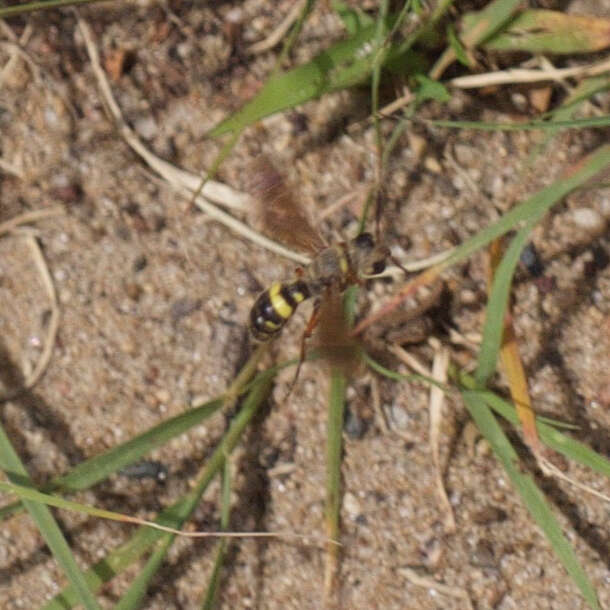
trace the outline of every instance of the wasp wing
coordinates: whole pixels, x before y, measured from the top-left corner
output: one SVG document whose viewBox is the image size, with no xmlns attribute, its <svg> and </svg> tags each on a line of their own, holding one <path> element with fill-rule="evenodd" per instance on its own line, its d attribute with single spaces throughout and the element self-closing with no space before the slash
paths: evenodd
<svg viewBox="0 0 610 610">
<path fill-rule="evenodd" d="M 296 199 L 269 158 L 263 155 L 257 158 L 253 164 L 250 188 L 251 193 L 257 200 L 260 210 L 260 219 L 266 233 L 286 245 L 291 246 L 301 251 L 314 254 L 323 249 L 326 245 L 320 235 L 312 226 L 303 207 Z"/>
<path fill-rule="evenodd" d="M 315 344 L 320 350 L 322 357 L 328 361 L 332 367 L 338 367 L 346 376 L 351 376 L 355 371 L 361 361 L 361 353 L 360 346 L 355 337 L 351 336 L 349 326 L 345 314 L 342 295 L 338 286 L 332 285 L 323 293 L 320 307 L 319 320 L 314 340 Z"/>
</svg>

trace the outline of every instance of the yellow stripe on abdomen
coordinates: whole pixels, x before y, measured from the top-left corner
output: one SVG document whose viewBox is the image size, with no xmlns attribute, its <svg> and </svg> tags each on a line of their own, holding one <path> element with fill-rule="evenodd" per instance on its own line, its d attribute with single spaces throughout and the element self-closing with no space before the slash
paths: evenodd
<svg viewBox="0 0 610 610">
<path fill-rule="evenodd" d="M 284 298 L 281 294 L 282 283 L 276 282 L 269 288 L 269 296 L 272 307 L 277 314 L 285 320 L 289 319 L 293 313 L 293 309 L 289 303 Z"/>
</svg>

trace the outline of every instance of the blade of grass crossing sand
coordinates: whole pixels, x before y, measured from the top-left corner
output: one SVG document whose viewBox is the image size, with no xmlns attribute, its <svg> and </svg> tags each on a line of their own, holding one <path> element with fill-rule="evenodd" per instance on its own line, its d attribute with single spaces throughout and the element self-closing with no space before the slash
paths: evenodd
<svg viewBox="0 0 610 610">
<path fill-rule="evenodd" d="M 264 378 L 272 378 L 278 369 L 263 372 L 248 385 L 248 381 L 255 372 L 257 364 L 263 351 L 257 350 L 242 369 L 223 397 L 211 400 L 165 421 L 120 445 L 80 463 L 68 473 L 52 481 L 41 490 L 46 493 L 56 491 L 69 492 L 87 489 L 128 465 L 140 459 L 154 449 L 194 427 L 218 411 L 227 399 L 249 390 Z M 0 509 L 0 518 L 5 518 L 23 508 L 20 502 L 15 502 Z"/>
<path fill-rule="evenodd" d="M 506 303 L 502 332 L 502 339 L 499 354 L 500 362 L 508 383 L 512 399 L 520 418 L 521 422 L 523 439 L 534 453 L 538 454 L 540 450 L 540 442 L 537 434 L 535 417 L 530 398 L 526 372 L 521 359 L 518 339 L 513 326 L 513 321 L 510 303 Z M 488 279 L 488 290 L 490 290 L 502 256 L 503 238 L 492 241 L 489 248 L 490 256 L 490 261 Z"/>
<path fill-rule="evenodd" d="M 520 12 L 504 27 L 484 43 L 485 49 L 499 51 L 518 51 L 541 55 L 590 53 L 602 50 L 610 45 L 610 20 L 596 17 L 568 14 L 559 11 L 531 9 Z M 467 17 L 463 23 L 467 28 Z"/>
<path fill-rule="evenodd" d="M 114 607 L 114 610 L 133 610 L 140 607 L 150 581 L 161 565 L 166 556 L 169 549 L 174 540 L 175 535 L 166 535 L 155 545 L 154 550 L 146 562 L 145 566 L 131 584 L 128 590 Z"/>
<path fill-rule="evenodd" d="M 31 500 L 24 500 L 23 503 L 57 562 L 62 568 L 75 593 L 78 600 L 88 610 L 99 610 L 99 606 L 87 584 L 84 574 L 80 570 L 67 542 L 64 537 L 48 506 Z M 27 471 L 13 447 L 3 428 L 0 426 L 0 467 L 12 483 L 32 488 L 34 487 Z"/>
<path fill-rule="evenodd" d="M 466 391 L 463 395 L 468 409 L 484 437 L 488 440 L 496 456 L 501 462 L 528 509 L 544 533 L 555 552 L 589 604 L 596 608 L 597 602 L 595 592 L 592 586 L 554 516 L 543 495 L 537 488 L 531 476 L 524 474 L 519 467 L 517 455 L 486 404 L 481 397 Z M 554 200 L 550 199 L 536 208 L 535 212 L 530 215 L 525 225 L 512 240 L 496 271 L 488 304 L 477 368 L 474 376 L 478 387 L 483 388 L 495 370 L 504 327 L 504 319 L 512 282 L 512 278 L 522 250 L 526 243 L 532 228 Z"/>
<path fill-rule="evenodd" d="M 346 383 L 345 375 L 337 368 L 331 369 L 331 383 L 329 401 L 327 432 L 327 488 L 325 513 L 327 537 L 332 541 L 339 541 L 339 521 L 341 501 L 341 473 L 342 437 L 345 401 Z M 336 594 L 335 590 L 339 556 L 339 545 L 329 542 L 327 549 L 325 567 L 325 596 L 328 601 Z"/>
<path fill-rule="evenodd" d="M 533 121 L 526 123 L 510 123 L 467 121 L 435 120 L 427 120 L 424 122 L 434 126 L 460 129 L 473 129 L 487 131 L 514 131 L 537 130 L 548 130 L 555 131 L 558 129 L 566 128 L 577 129 L 599 127 L 606 127 L 610 126 L 610 115 L 603 115 L 601 116 L 563 121 L 552 121 L 545 120 L 539 121 Z"/>
<path fill-rule="evenodd" d="M 284 44 L 275 68 L 279 68 L 287 58 L 297 39 L 301 32 L 307 18 L 313 9 L 316 3 L 314 0 L 306 0 L 297 20 L 294 24 L 291 30 L 284 40 Z"/>
<path fill-rule="evenodd" d="M 253 389 L 251 393 L 245 400 L 242 408 L 231 424 L 229 429 L 201 471 L 193 491 L 188 496 L 187 507 L 187 513 L 181 518 L 178 526 L 171 526 L 179 529 L 190 516 L 197 506 L 203 493 L 216 474 L 223 468 L 228 457 L 234 448 L 246 427 L 266 397 L 271 384 L 264 381 Z M 127 610 L 138 606 L 150 583 L 164 559 L 176 535 L 164 532 L 160 542 L 145 566 L 119 604 L 120 610 Z M 124 600 L 124 605 L 120 607 Z"/>
<path fill-rule="evenodd" d="M 229 429 L 208 460 L 194 488 L 173 504 L 160 513 L 154 522 L 176 529 L 180 529 L 196 507 L 203 493 L 212 479 L 224 465 L 225 457 L 231 453 L 249 422 L 265 400 L 271 387 L 272 376 L 262 376 L 259 383 L 254 385 L 246 398 L 240 411 L 233 420 Z M 130 540 L 94 566 L 85 574 L 91 590 L 96 590 L 139 559 L 154 545 L 160 543 L 166 550 L 165 539 L 172 539 L 174 535 L 141 526 Z M 78 601 L 71 587 L 67 587 L 44 607 L 44 610 L 65 610 L 74 606 Z M 138 576 L 137 588 L 138 592 L 144 591 L 154 574 L 153 564 L 149 564 L 143 575 Z"/>
<path fill-rule="evenodd" d="M 389 5 L 389 0 L 382 0 L 377 20 L 374 39 L 374 46 L 376 51 L 373 66 L 371 84 L 371 96 L 372 114 L 376 133 L 377 153 L 378 160 L 382 159 L 382 147 L 383 143 L 378 113 L 379 101 L 379 86 L 381 74 L 382 56 L 383 58 L 382 49 L 387 32 L 387 16 Z"/>
<path fill-rule="evenodd" d="M 377 320 L 391 311 L 419 286 L 434 281 L 445 268 L 463 261 L 495 239 L 508 232 L 522 222 L 527 222 L 530 217 L 537 217 L 542 210 L 546 211 L 564 196 L 590 179 L 602 170 L 610 165 L 610 145 L 603 145 L 579 162 L 566 177 L 561 178 L 504 214 L 497 222 L 482 230 L 454 249 L 448 257 L 433 267 L 431 267 L 410 281 L 393 297 L 373 314 L 358 323 L 351 334 L 358 334 Z"/>
<path fill-rule="evenodd" d="M 561 432 L 553 425 L 543 420 L 546 418 L 536 417 L 536 423 L 542 442 L 565 456 L 569 459 L 589 468 L 602 475 L 610 478 L 610 461 L 606 458 L 585 445 Z M 515 406 L 489 390 L 476 390 L 476 383 L 473 377 L 460 371 L 458 381 L 460 385 L 469 390 L 477 391 L 487 405 L 517 428 L 520 422 Z"/>
<path fill-rule="evenodd" d="M 595 76 L 587 78 L 578 83 L 558 108 L 549 114 L 549 123 L 555 123 L 569 121 L 584 103 L 590 100 L 596 94 L 610 89 L 610 75 L 606 75 Z M 544 139 L 533 148 L 528 160 L 528 164 L 532 164 L 535 159 L 545 150 L 549 143 L 560 130 L 558 126 L 557 128 L 547 130 Z"/>
<path fill-rule="evenodd" d="M 532 516 L 540 526 L 556 554 L 589 604 L 596 608 L 596 594 L 571 546 L 565 537 L 544 496 L 538 489 L 532 477 L 521 471 L 516 453 L 486 404 L 481 397 L 465 392 L 463 396 L 469 411 L 480 431 L 490 444 L 495 455 L 499 459 Z M 504 318 L 514 271 L 518 262 L 520 253 L 527 241 L 530 232 L 538 218 L 534 215 L 513 239 L 500 264 L 495 275 L 487 309 L 482 341 L 475 378 L 479 387 L 483 387 L 495 370 L 504 327 Z"/>
<path fill-rule="evenodd" d="M 600 474 L 610 478 L 610 461 L 582 443 L 573 439 L 556 428 L 561 422 L 553 422 L 547 418 L 536 416 L 536 424 L 542 441 L 549 447 L 561 453 L 569 459 L 588 467 Z M 473 377 L 463 372 L 458 372 L 450 366 L 450 377 L 463 388 L 477 392 L 483 399 L 488 406 L 517 428 L 520 422 L 516 409 L 512 404 L 489 390 L 476 390 L 477 386 Z M 364 353 L 364 360 L 371 368 L 389 379 L 396 381 L 432 385 L 436 383 L 433 379 L 416 374 L 403 374 L 387 369 L 372 359 L 368 354 Z M 436 384 L 447 392 L 452 392 L 449 388 Z"/>
<path fill-rule="evenodd" d="M 20 5 L 5 7 L 0 7 L 0 19 L 4 19 L 10 17 L 30 12 L 73 6 L 77 5 L 103 1 L 104 0 L 47 0 L 40 2 L 25 3 Z"/>
<path fill-rule="evenodd" d="M 495 0 L 487 5 L 480 11 L 471 15 L 467 26 L 460 37 L 460 41 L 466 49 L 472 49 L 493 35 L 501 27 L 509 21 L 511 17 L 520 6 L 522 0 Z M 450 44 L 439 59 L 430 72 L 430 77 L 434 80 L 439 79 L 447 67 L 458 58 L 454 49 Z"/>
<path fill-rule="evenodd" d="M 43 488 L 44 493 L 56 491 L 69 492 L 87 489 L 106 478 L 111 474 L 140 459 L 156 448 L 190 429 L 215 413 L 222 407 L 222 398 L 210 401 L 199 407 L 194 408 L 164 422 L 118 446 L 82 462 L 76 466 L 67 474 L 56 478 Z M 20 502 L 15 502 L 0 509 L 0 519 L 3 519 L 18 511 L 24 509 Z"/>
<path fill-rule="evenodd" d="M 505 315 L 511 288 L 513 275 L 522 250 L 526 244 L 532 229 L 547 209 L 538 209 L 538 214 L 531 216 L 524 227 L 517 233 L 503 257 L 495 272 L 491 291 L 486 310 L 486 315 L 475 378 L 480 386 L 484 387 L 489 379 L 496 369 L 497 361 L 503 336 Z"/>
<path fill-rule="evenodd" d="M 443 268 L 464 260 L 496 238 L 506 233 L 522 222 L 526 222 L 531 218 L 538 218 L 571 191 L 581 186 L 599 172 L 610 165 L 610 145 L 603 145 L 591 153 L 575 166 L 568 175 L 557 180 L 549 186 L 539 191 L 522 203 L 513 208 L 495 223 L 484 229 L 456 248 L 450 256 L 441 264 Z"/>
<path fill-rule="evenodd" d="M 163 445 L 172 439 L 186 432 L 214 414 L 222 407 L 223 399 L 214 399 L 199 407 L 193 408 L 165 421 L 122 444 L 77 465 L 70 473 L 53 481 L 56 488 L 66 491 L 73 491 L 86 489 L 103 480 L 111 474 L 140 459 L 155 449 Z"/>
<path fill-rule="evenodd" d="M 556 554 L 590 606 L 596 610 L 600 609 L 595 590 L 581 566 L 571 546 L 563 534 L 560 526 L 544 497 L 536 485 L 530 474 L 522 472 L 517 454 L 499 425 L 478 392 L 463 390 L 462 395 L 469 411 L 479 429 L 485 436 L 496 456 L 500 461 L 514 486 L 521 496 L 530 513 L 544 534 Z"/>
<path fill-rule="evenodd" d="M 263 118 L 279 111 L 294 107 L 329 92 L 361 82 L 370 74 L 372 58 L 371 41 L 375 31 L 375 25 L 359 32 L 354 36 L 333 46 L 316 57 L 311 61 L 286 72 L 274 75 L 267 79 L 261 91 L 239 110 L 216 126 L 207 134 L 211 137 L 216 137 L 232 131 L 241 131 L 247 126 Z"/>
<path fill-rule="evenodd" d="M 486 313 L 486 319 L 475 378 L 481 387 L 485 385 L 491 374 L 495 371 L 498 354 L 502 339 L 503 322 L 511 286 L 513 274 L 519 259 L 520 254 L 527 241 L 530 231 L 548 209 L 569 192 L 582 184 L 610 164 L 610 146 L 606 145 L 599 148 L 587 157 L 567 176 L 558 180 L 506 214 L 501 220 L 490 228 L 497 227 L 508 220 L 511 226 L 522 220 L 525 224 L 513 239 L 496 271 Z M 458 247 L 448 261 L 459 256 L 462 247 Z"/>
<path fill-rule="evenodd" d="M 225 537 L 218 542 L 217 551 L 205 598 L 202 604 L 202 610 L 214 610 L 220 580 L 221 571 L 225 559 L 226 551 L 229 542 Z M 222 479 L 221 508 L 221 530 L 226 531 L 229 525 L 231 500 L 231 465 L 229 460 L 225 460 Z"/>
</svg>

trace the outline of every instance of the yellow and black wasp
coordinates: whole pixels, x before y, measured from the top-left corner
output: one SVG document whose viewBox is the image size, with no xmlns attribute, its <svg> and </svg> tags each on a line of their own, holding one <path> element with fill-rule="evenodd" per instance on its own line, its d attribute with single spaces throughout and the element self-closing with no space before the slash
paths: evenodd
<svg viewBox="0 0 610 610">
<path fill-rule="evenodd" d="M 265 342 L 275 338 L 295 312 L 299 304 L 310 298 L 314 299 L 313 313 L 302 336 L 301 347 L 301 363 L 304 357 L 305 341 L 312 333 L 320 318 L 321 306 L 325 301 L 334 300 L 350 285 L 363 283 L 366 278 L 384 272 L 387 259 L 391 258 L 388 248 L 377 244 L 370 233 L 362 233 L 352 240 L 328 246 L 309 222 L 303 210 L 271 162 L 264 155 L 256 161 L 253 172 L 252 194 L 259 200 L 264 228 L 276 239 L 310 255 L 312 262 L 305 267 L 296 269 L 295 279 L 275 282 L 258 296 L 250 312 L 250 333 L 256 341 Z"/>
</svg>

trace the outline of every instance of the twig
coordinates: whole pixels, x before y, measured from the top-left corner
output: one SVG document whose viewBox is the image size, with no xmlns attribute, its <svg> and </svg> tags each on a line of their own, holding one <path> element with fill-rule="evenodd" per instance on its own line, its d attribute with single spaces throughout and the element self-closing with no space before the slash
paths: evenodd
<svg viewBox="0 0 610 610">
<path fill-rule="evenodd" d="M 258 42 L 251 45 L 246 49 L 249 54 L 258 54 L 266 51 L 272 48 L 279 43 L 294 23 L 295 23 L 304 7 L 306 0 L 300 0 L 294 4 L 292 8 L 282 21 L 271 34 L 261 41 Z"/>
<path fill-rule="evenodd" d="M 11 28 L 2 20 L 2 28 L 3 32 L 10 41 L 2 43 L 9 49 L 10 55 L 8 60 L 0 72 L 0 87 L 4 83 L 11 71 L 15 69 L 17 59 L 20 55 L 32 68 L 33 73 L 37 76 L 37 67 L 28 55 L 24 51 L 22 47 L 26 45 L 33 31 L 32 25 L 28 23 L 19 39 L 17 37 Z"/>
<path fill-rule="evenodd" d="M 48 326 L 46 338 L 42 353 L 33 371 L 26 379 L 24 385 L 27 388 L 31 388 L 38 380 L 42 375 L 50 360 L 56 337 L 59 324 L 59 310 L 56 291 L 54 285 L 41 249 L 33 234 L 27 233 L 26 239 L 32 253 L 35 263 L 45 287 L 50 304 L 51 310 L 51 314 Z"/>
<path fill-rule="evenodd" d="M 531 70 L 525 69 L 512 69 L 501 71 L 490 72 L 482 74 L 459 77 L 450 80 L 447 84 L 464 89 L 506 84 L 521 83 L 529 83 L 552 80 L 557 81 L 572 77 L 588 77 L 610 72 L 610 58 L 597 63 L 567 68 L 551 68 Z"/>
<path fill-rule="evenodd" d="M 385 117 L 389 116 L 401 108 L 409 104 L 415 99 L 415 95 L 408 89 L 405 94 L 382 108 L 378 112 L 378 116 Z"/>
<path fill-rule="evenodd" d="M 545 475 L 554 477 L 564 481 L 571 485 L 604 501 L 610 504 L 610 497 L 592 488 L 591 486 L 585 485 L 567 476 L 554 465 L 544 457 L 538 456 L 536 461 Z"/>
<path fill-rule="evenodd" d="M 24 178 L 23 172 L 14 165 L 4 159 L 0 158 L 0 169 L 6 173 L 14 176 L 20 179 Z M 0 84 L 2 81 L 2 75 L 0 75 Z"/>
<path fill-rule="evenodd" d="M 388 345 L 388 350 L 393 354 L 407 366 L 415 371 L 417 374 L 428 377 L 429 373 L 428 369 L 423 365 L 422 365 L 417 358 L 405 350 L 401 346 L 394 344 Z"/>
<path fill-rule="evenodd" d="M 444 393 L 439 386 L 434 385 L 430 387 L 429 404 L 430 423 L 429 428 L 429 441 L 436 472 L 435 476 L 438 494 L 445 513 L 444 525 L 446 533 L 453 533 L 456 529 L 456 525 L 452 507 L 447 496 L 443 481 L 443 472 L 440 459 L 440 430 L 444 398 Z M 439 342 L 435 341 L 435 351 L 432 369 L 431 377 L 440 383 L 445 384 L 447 380 L 447 371 L 449 363 L 449 350 L 445 347 L 441 346 Z"/>
<path fill-rule="evenodd" d="M 134 151 L 143 158 L 146 163 L 166 180 L 175 191 L 190 199 L 201 183 L 201 177 L 175 167 L 151 153 L 142 143 L 134 132 L 125 122 L 112 93 L 107 79 L 100 62 L 99 54 L 95 45 L 88 25 L 82 18 L 78 18 L 78 22 L 101 94 L 109 112 L 120 134 Z M 247 225 L 213 205 L 211 201 L 239 210 L 246 210 L 252 202 L 250 197 L 222 183 L 210 180 L 206 182 L 201 194 L 196 199 L 196 205 L 213 219 L 223 224 L 241 236 L 269 250 L 302 264 L 308 264 L 309 258 L 288 249 L 256 232 Z"/>
<path fill-rule="evenodd" d="M 468 610 L 473 610 L 473 606 L 469 596 L 466 590 L 459 587 L 449 586 L 438 582 L 431 578 L 419 575 L 415 570 L 408 568 L 399 568 L 398 573 L 409 581 L 417 586 L 422 587 L 429 588 L 438 592 L 446 596 L 461 599 L 465 601 Z"/>
<path fill-rule="evenodd" d="M 390 432 L 390 428 L 388 424 L 387 419 L 382 407 L 380 397 L 378 377 L 371 375 L 369 380 L 371 392 L 371 397 L 374 411 L 377 416 L 378 422 L 383 434 L 386 435 Z"/>
<path fill-rule="evenodd" d="M 0 224 L 0 237 L 4 234 L 12 231 L 20 225 L 32 223 L 47 218 L 64 214 L 65 213 L 62 207 L 58 206 L 47 208 L 24 213 Z"/>
<path fill-rule="evenodd" d="M 59 324 L 59 310 L 55 288 L 52 279 L 40 248 L 34 234 L 30 230 L 20 229 L 19 234 L 26 238 L 26 242 L 30 249 L 36 266 L 39 272 L 50 302 L 51 314 L 42 353 L 35 366 L 34 370 L 24 376 L 24 380 L 18 391 L 33 387 L 43 374 L 50 360 L 56 337 Z M 16 392 L 10 392 L 5 395 L 0 396 L 0 400 L 4 401 L 11 398 Z M 16 219 L 23 219 L 23 215 Z M 32 222 L 31 217 L 27 222 Z M 30 217 L 34 214 L 30 212 Z"/>
</svg>

